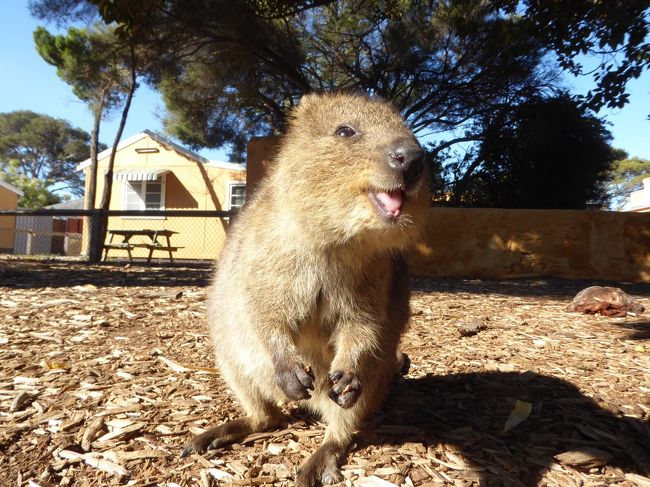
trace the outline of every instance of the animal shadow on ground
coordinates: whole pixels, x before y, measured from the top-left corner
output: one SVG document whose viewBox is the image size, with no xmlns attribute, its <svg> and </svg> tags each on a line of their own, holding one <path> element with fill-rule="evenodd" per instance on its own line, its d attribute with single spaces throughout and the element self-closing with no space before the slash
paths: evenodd
<svg viewBox="0 0 650 487">
<path fill-rule="evenodd" d="M 636 340 L 650 340 L 650 321 L 644 320 L 645 321 L 627 322 L 612 322 L 612 326 L 622 328 L 630 331 L 628 338 Z"/>
<path fill-rule="evenodd" d="M 591 286 L 602 286 L 617 287 L 631 295 L 650 296 L 650 283 L 628 283 L 613 281 L 555 278 L 548 277 L 530 278 L 514 278 L 501 280 L 485 279 L 412 277 L 412 291 L 426 293 L 434 293 L 444 292 L 457 294 L 462 293 L 470 293 L 475 295 L 494 294 L 532 298 L 542 298 L 565 299 L 569 301 L 580 291 Z"/>
<path fill-rule="evenodd" d="M 480 485 L 536 486 L 548 467 L 555 461 L 552 456 L 576 449 L 595 448 L 612 455 L 605 463 L 629 473 L 650 475 L 650 422 L 611 413 L 583 394 L 572 384 L 558 378 L 530 373 L 485 372 L 399 379 L 393 386 L 384 407 L 358 438 L 357 447 L 362 448 L 372 445 L 402 445 L 407 442 L 419 442 L 432 447 L 440 443 L 454 445 L 467 462 Z M 516 399 L 532 403 L 532 411 L 527 419 L 507 432 L 502 434 L 505 423 L 515 405 Z"/>
<path fill-rule="evenodd" d="M 64 288 L 76 286 L 93 285 L 99 287 L 134 287 L 143 286 L 170 287 L 191 286 L 206 287 L 209 281 L 212 270 L 211 264 L 195 263 L 190 267 L 165 264 L 165 268 L 152 265 L 131 265 L 109 263 L 89 264 L 78 262 L 0 260 L 0 286 L 10 288 L 23 289 L 49 287 L 54 288 Z"/>
</svg>

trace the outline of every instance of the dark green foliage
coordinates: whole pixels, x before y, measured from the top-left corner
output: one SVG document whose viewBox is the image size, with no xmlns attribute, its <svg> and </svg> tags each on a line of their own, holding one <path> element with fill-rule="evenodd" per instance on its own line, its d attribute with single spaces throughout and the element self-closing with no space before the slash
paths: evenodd
<svg viewBox="0 0 650 487">
<path fill-rule="evenodd" d="M 33 35 L 37 51 L 46 62 L 56 67 L 58 76 L 72 87 L 74 93 L 81 100 L 89 104 L 92 111 L 98 106 L 107 111 L 117 106 L 123 101 L 125 78 L 123 66 L 125 57 L 123 46 L 117 45 L 113 30 L 99 25 L 92 29 L 70 27 L 65 35 L 53 35 L 43 27 L 38 27 Z"/>
<path fill-rule="evenodd" d="M 482 206 L 508 208 L 584 209 L 588 203 L 604 203 L 603 185 L 608 171 L 616 156 L 608 143 L 611 137 L 601 120 L 584 112 L 567 95 L 550 99 L 536 99 L 518 106 L 509 114 L 492 118 L 488 121 L 477 156 L 481 164 L 472 177 L 466 184 L 460 200 L 467 206 Z"/>
</svg>

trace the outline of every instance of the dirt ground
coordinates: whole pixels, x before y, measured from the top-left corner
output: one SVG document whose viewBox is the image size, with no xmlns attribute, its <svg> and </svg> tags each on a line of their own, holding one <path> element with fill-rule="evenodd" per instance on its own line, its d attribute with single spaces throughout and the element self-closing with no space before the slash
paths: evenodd
<svg viewBox="0 0 650 487">
<path fill-rule="evenodd" d="M 241 442 L 206 455 L 178 458 L 184 442 L 210 425 L 243 415 L 225 384 L 211 369 L 213 362 L 205 325 L 205 294 L 210 268 L 168 268 L 0 259 L 0 486 L 209 485 L 291 485 L 297 468 L 317 447 L 323 437 L 323 425 L 290 403 L 286 408 L 294 421 L 282 430 L 253 435 Z M 413 486 L 455 485 L 650 486 L 650 319 L 650 313 L 614 318 L 569 313 L 566 306 L 580 289 L 598 283 L 539 279 L 497 281 L 413 279 L 412 326 L 403 339 L 403 349 L 413 361 L 409 374 L 395 383 L 384 409 L 362 430 L 343 468 L 347 485 L 376 486 L 400 485 Z M 615 283 L 650 309 L 650 286 Z M 472 336 L 462 336 L 456 325 L 474 320 L 487 326 Z"/>
</svg>

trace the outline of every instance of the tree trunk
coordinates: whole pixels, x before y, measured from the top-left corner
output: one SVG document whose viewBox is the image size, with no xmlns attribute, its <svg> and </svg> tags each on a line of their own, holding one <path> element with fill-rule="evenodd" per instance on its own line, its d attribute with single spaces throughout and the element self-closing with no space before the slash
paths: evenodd
<svg viewBox="0 0 650 487">
<path fill-rule="evenodd" d="M 125 104 L 122 113 L 119 127 L 114 140 L 105 177 L 105 181 L 102 198 L 100 206 L 100 211 L 102 222 L 101 227 L 100 240 L 102 244 L 105 240 L 108 227 L 108 212 L 111 198 L 115 156 L 125 126 L 133 96 L 137 86 L 137 81 L 135 49 L 133 43 L 130 46 L 130 80 Z"/>
<path fill-rule="evenodd" d="M 107 89 L 103 89 L 99 102 L 94 111 L 94 120 L 91 135 L 90 157 L 91 161 L 90 167 L 88 172 L 87 191 L 84 204 L 84 208 L 87 210 L 95 209 L 96 203 L 97 178 L 98 166 L 99 140 L 99 135 L 101 118 L 104 107 L 104 101 Z M 101 257 L 101 244 L 100 235 L 93 231 L 98 226 L 92 224 L 91 218 L 98 218 L 95 215 L 86 219 L 87 236 L 88 235 L 84 252 L 88 257 L 91 262 L 98 262 Z"/>
</svg>

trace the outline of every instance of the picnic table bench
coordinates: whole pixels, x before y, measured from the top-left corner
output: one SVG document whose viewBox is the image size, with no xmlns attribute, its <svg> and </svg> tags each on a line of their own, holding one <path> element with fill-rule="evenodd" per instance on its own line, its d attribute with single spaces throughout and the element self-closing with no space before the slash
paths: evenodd
<svg viewBox="0 0 650 487">
<path fill-rule="evenodd" d="M 104 244 L 104 256 L 103 260 L 106 261 L 109 250 L 126 250 L 131 263 L 133 260 L 132 251 L 136 248 L 145 248 L 149 250 L 147 262 L 151 262 L 154 251 L 164 251 L 168 252 L 168 257 L 173 263 L 173 253 L 184 247 L 174 246 L 171 245 L 170 237 L 178 232 L 167 230 L 139 229 L 132 230 L 108 230 L 110 237 L 108 242 Z M 143 237 L 147 237 L 149 241 L 131 243 L 131 239 L 136 236 Z M 112 242 L 116 236 L 122 236 L 122 242 Z M 162 237 L 166 240 L 163 242 L 158 241 L 158 237 Z"/>
</svg>

